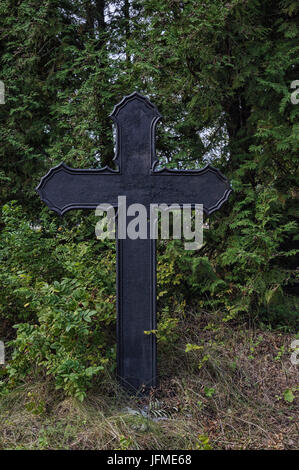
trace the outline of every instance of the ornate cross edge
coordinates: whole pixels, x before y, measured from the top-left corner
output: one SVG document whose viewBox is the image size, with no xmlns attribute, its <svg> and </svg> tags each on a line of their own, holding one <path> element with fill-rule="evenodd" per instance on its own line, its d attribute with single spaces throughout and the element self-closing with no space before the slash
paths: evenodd
<svg viewBox="0 0 299 470">
<path fill-rule="evenodd" d="M 118 170 L 114 170 L 107 166 L 97 169 L 74 169 L 68 166 L 63 162 L 62 162 L 49 170 L 46 175 L 42 177 L 40 182 L 35 191 L 39 194 L 40 198 L 48 207 L 62 217 L 67 211 L 75 209 L 92 209 L 98 206 L 94 204 L 70 204 L 63 207 L 62 209 L 58 207 L 49 199 L 45 197 L 43 189 L 46 183 L 50 181 L 56 173 L 62 171 L 68 173 L 72 175 L 79 174 L 91 174 L 89 173 L 98 174 L 105 174 L 110 175 L 119 174 Z"/>
<path fill-rule="evenodd" d="M 120 155 L 121 129 L 119 125 L 117 117 L 119 113 L 127 104 L 129 102 L 137 98 L 137 99 L 145 104 L 148 108 L 152 110 L 155 116 L 151 123 L 151 139 L 150 143 L 151 153 L 151 158 L 152 166 L 154 167 L 158 161 L 156 158 L 155 143 L 155 129 L 158 122 L 162 117 L 157 108 L 148 98 L 142 95 L 136 91 L 135 91 L 129 95 L 125 96 L 119 103 L 115 105 L 112 112 L 109 116 L 115 124 L 117 129 L 116 138 L 116 149 L 115 156 L 113 160 L 117 165 L 121 173 L 121 161 L 119 158 Z"/>
<path fill-rule="evenodd" d="M 208 172 L 214 173 L 217 177 L 220 180 L 227 185 L 227 189 L 224 193 L 222 198 L 218 202 L 218 203 L 213 206 L 209 208 L 204 207 L 203 209 L 206 215 L 209 216 L 214 212 L 218 210 L 228 199 L 232 191 L 230 184 L 226 177 L 222 174 L 220 170 L 216 168 L 209 164 L 206 164 L 203 168 L 197 169 L 182 170 L 174 169 L 163 168 L 159 170 L 154 169 L 157 164 L 158 164 L 158 160 L 156 160 L 153 165 L 151 175 L 160 175 L 160 174 L 176 176 L 192 175 L 196 176 L 197 175 L 202 175 Z M 194 207 L 196 203 L 189 203 Z"/>
<path fill-rule="evenodd" d="M 97 169 L 74 169 L 68 166 L 63 162 L 50 169 L 46 175 L 42 177 L 40 182 L 36 189 L 42 201 L 52 210 L 61 216 L 71 209 L 92 209 L 96 207 L 95 204 L 69 204 L 61 209 L 44 196 L 43 187 L 54 175 L 60 171 L 64 171 L 70 174 L 83 174 L 87 173 L 104 174 L 110 175 L 115 174 L 121 174 L 121 162 L 119 158 L 120 154 L 121 131 L 117 117 L 122 108 L 130 101 L 137 98 L 153 111 L 155 116 L 152 121 L 151 126 L 151 157 L 152 165 L 150 174 L 154 176 L 162 174 L 177 176 L 190 175 L 201 175 L 207 172 L 211 172 L 215 174 L 217 178 L 227 184 L 228 188 L 224 193 L 223 197 L 213 206 L 209 208 L 204 207 L 204 211 L 208 217 L 220 208 L 228 199 L 232 189 L 226 177 L 216 168 L 209 164 L 200 169 L 181 170 L 164 168 L 159 170 L 154 169 L 160 163 L 156 155 L 155 146 L 155 129 L 158 122 L 162 117 L 157 108 L 148 98 L 135 91 L 129 95 L 125 96 L 119 103 L 115 105 L 111 114 L 109 115 L 116 125 L 117 129 L 116 138 L 116 149 L 114 157 L 112 161 L 116 163 L 118 169 L 114 170 L 107 166 Z M 191 204 L 193 207 L 196 203 Z"/>
</svg>

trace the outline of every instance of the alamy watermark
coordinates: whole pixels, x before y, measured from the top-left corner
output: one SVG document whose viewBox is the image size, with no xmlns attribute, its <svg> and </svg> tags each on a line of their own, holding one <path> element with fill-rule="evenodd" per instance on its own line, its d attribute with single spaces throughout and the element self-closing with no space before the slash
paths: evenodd
<svg viewBox="0 0 299 470">
<path fill-rule="evenodd" d="M 291 82 L 291 89 L 295 89 L 296 90 L 291 93 L 291 103 L 295 105 L 298 104 L 299 104 L 299 80 L 295 80 Z"/>
<path fill-rule="evenodd" d="M 171 239 L 171 234 L 173 239 L 183 239 L 188 240 L 184 245 L 186 250 L 196 250 L 201 248 L 203 244 L 203 204 L 184 204 L 181 206 L 178 204 L 150 204 L 149 210 L 142 204 L 136 203 L 132 204 L 127 207 L 126 200 L 126 196 L 119 196 L 117 213 L 113 206 L 109 204 L 100 204 L 95 211 L 95 216 L 103 216 L 106 211 L 107 215 L 96 224 L 95 232 L 98 239 L 116 239 L 116 220 L 117 222 L 117 231 L 118 239 L 124 239 L 128 238 L 132 240 L 139 239 L 158 239 L 158 227 L 160 226 L 160 237 L 163 239 Z M 172 223 L 171 225 L 170 214 L 172 214 Z M 160 214 L 160 225 L 159 223 L 159 213 Z M 170 229 L 172 225 L 172 234 Z"/>
<path fill-rule="evenodd" d="M 5 363 L 5 349 L 4 342 L 2 341 L 0 341 L 0 365 L 6 364 Z"/>
<path fill-rule="evenodd" d="M 294 365 L 298 365 L 299 363 L 299 340 L 293 340 L 291 344 L 291 349 L 293 349 L 294 350 L 291 355 L 290 359 L 292 364 Z"/>
<path fill-rule="evenodd" d="M 0 80 L 0 104 L 5 104 L 5 87 L 4 82 Z"/>
</svg>

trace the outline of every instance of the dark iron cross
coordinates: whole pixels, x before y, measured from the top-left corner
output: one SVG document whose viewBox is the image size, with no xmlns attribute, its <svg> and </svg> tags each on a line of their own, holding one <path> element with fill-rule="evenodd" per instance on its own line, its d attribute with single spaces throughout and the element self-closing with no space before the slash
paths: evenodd
<svg viewBox="0 0 299 470">
<path fill-rule="evenodd" d="M 229 182 L 218 170 L 209 165 L 199 170 L 184 170 L 156 169 L 158 161 L 155 156 L 155 127 L 161 116 L 155 106 L 146 98 L 135 92 L 116 105 L 111 115 L 117 127 L 117 150 L 115 159 L 118 169 L 114 171 L 108 167 L 100 169 L 73 169 L 62 163 L 50 170 L 42 179 L 37 189 L 42 200 L 53 210 L 61 215 L 72 209 L 94 209 L 100 204 L 109 204 L 117 208 L 118 196 L 127 196 L 127 204 L 140 203 L 148 208 L 151 203 L 180 204 L 203 204 L 203 210 L 208 216 L 219 208 L 228 198 L 231 191 Z M 133 391 L 155 386 L 157 381 L 156 362 L 156 343 L 154 334 L 146 335 L 144 331 L 156 330 L 156 245 L 153 239 L 121 239 L 117 238 L 117 311 L 118 375 L 123 385 Z"/>
</svg>

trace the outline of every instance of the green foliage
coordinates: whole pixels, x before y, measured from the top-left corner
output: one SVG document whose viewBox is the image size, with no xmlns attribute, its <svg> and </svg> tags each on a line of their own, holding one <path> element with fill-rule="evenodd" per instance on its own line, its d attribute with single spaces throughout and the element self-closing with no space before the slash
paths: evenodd
<svg viewBox="0 0 299 470">
<path fill-rule="evenodd" d="M 209 437 L 205 435 L 199 435 L 198 438 L 198 442 L 196 446 L 196 450 L 212 450 L 212 446 L 210 444 Z"/>
<path fill-rule="evenodd" d="M 212 388 L 205 387 L 204 394 L 205 392 L 206 397 L 210 398 L 211 397 L 214 395 L 215 391 L 215 390 L 216 389 Z"/>
<path fill-rule="evenodd" d="M 292 403 L 294 401 L 295 397 L 295 396 L 293 392 L 294 391 L 290 389 L 286 389 L 288 390 L 285 390 L 283 394 L 284 400 L 288 403 Z"/>
<path fill-rule="evenodd" d="M 109 366 L 113 370 L 115 356 L 113 338 L 114 334 L 115 312 L 114 284 L 115 280 L 115 263 L 114 254 L 109 245 L 105 252 L 101 246 L 101 256 L 94 260 L 95 250 L 93 244 L 82 241 L 71 242 L 74 230 L 62 229 L 53 222 L 49 230 L 50 237 L 42 227 L 31 227 L 22 213 L 19 205 L 12 204 L 3 206 L 3 218 L 6 224 L 0 235 L 1 258 L 0 277 L 2 286 L 1 295 L 1 316 L 12 324 L 16 323 L 17 337 L 9 343 L 13 351 L 11 359 L 6 369 L 9 385 L 13 385 L 33 373 L 43 373 L 55 378 L 56 387 L 83 400 L 87 386 L 91 384 L 93 377 L 98 374 L 111 359 Z M 31 247 L 30 257 L 26 251 L 26 247 Z M 95 288 L 96 278 L 99 283 L 100 289 Z M 13 253 L 10 258 L 7 253 Z M 54 277 L 59 277 L 59 282 Z"/>
</svg>

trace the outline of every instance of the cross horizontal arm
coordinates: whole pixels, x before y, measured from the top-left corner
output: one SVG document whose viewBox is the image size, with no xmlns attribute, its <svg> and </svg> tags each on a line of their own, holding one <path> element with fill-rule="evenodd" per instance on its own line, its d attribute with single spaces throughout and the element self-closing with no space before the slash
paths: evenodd
<svg viewBox="0 0 299 470">
<path fill-rule="evenodd" d="M 228 180 L 223 176 L 219 170 L 207 164 L 204 168 L 197 170 L 176 170 L 164 169 L 152 172 L 152 186 L 151 203 L 158 204 L 162 202 L 166 204 L 190 204 L 194 206 L 196 204 L 203 204 L 203 210 L 208 215 L 219 209 L 228 198 L 232 190 Z"/>
<path fill-rule="evenodd" d="M 107 167 L 100 169 L 73 169 L 62 163 L 53 168 L 42 178 L 40 183 L 36 189 L 41 198 L 48 206 L 52 210 L 61 215 L 72 209 L 94 209 L 100 204 L 106 203 L 116 207 L 118 195 L 121 194 L 121 182 L 119 173 Z"/>
</svg>

